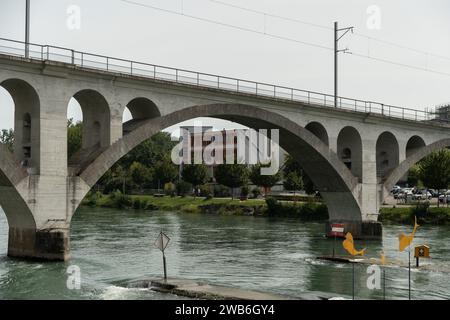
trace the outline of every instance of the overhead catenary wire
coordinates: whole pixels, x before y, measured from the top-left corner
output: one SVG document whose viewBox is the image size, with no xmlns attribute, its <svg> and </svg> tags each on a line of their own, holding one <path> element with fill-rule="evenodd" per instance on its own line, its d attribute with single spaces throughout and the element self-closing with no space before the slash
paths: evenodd
<svg viewBox="0 0 450 320">
<path fill-rule="evenodd" d="M 235 25 L 206 18 L 193 15 L 182 12 L 172 10 L 163 8 L 130 0 L 119 0 L 122 2 L 138 6 L 140 6 L 167 13 L 182 16 L 193 19 L 205 22 L 222 26 L 239 30 L 253 33 L 281 40 L 297 43 L 309 46 L 327 50 L 333 50 L 333 48 L 320 44 L 294 39 L 289 37 L 272 34 L 267 32 Z"/>
<path fill-rule="evenodd" d="M 273 14 L 262 11 L 240 6 L 238 5 L 227 3 L 223 1 L 217 0 L 207 0 L 207 1 L 229 7 L 266 16 L 295 23 L 306 25 L 326 30 L 333 30 L 333 28 L 328 26 L 310 22 L 304 20 Z M 399 44 L 364 34 L 357 32 L 352 33 L 359 37 L 363 37 L 368 39 L 368 40 L 382 43 L 402 49 L 407 50 L 429 56 L 450 61 L 450 57 L 429 52 L 422 50 Z"/>
<path fill-rule="evenodd" d="M 314 43 L 279 35 L 268 33 L 264 22 L 264 30 L 262 31 L 215 20 L 190 14 L 185 13 L 184 9 L 181 11 L 177 11 L 164 8 L 131 0 L 120 0 L 119 1 L 132 5 L 144 7 L 158 11 L 164 12 L 170 14 L 181 16 L 200 21 L 230 28 L 242 31 L 256 34 L 276 39 L 295 43 L 321 49 L 333 51 L 334 49 L 325 45 Z M 450 76 L 450 73 L 443 72 L 422 67 L 397 62 L 387 59 L 374 56 L 370 54 L 370 42 L 368 45 L 368 54 L 353 53 L 353 55 L 379 62 L 399 66 L 424 72 L 432 73 L 445 76 Z M 211 2 L 263 15 L 266 17 L 272 17 L 324 29 L 333 30 L 333 28 L 293 18 L 285 17 L 239 6 L 227 3 L 217 0 L 206 0 Z M 427 65 L 429 57 L 436 57 L 450 61 L 450 57 L 447 57 L 400 45 L 391 42 L 361 34 L 362 33 L 355 33 L 355 35 L 366 38 L 370 41 L 382 42 L 390 45 L 399 47 L 403 49 L 412 51 L 423 54 L 427 56 Z"/>
</svg>

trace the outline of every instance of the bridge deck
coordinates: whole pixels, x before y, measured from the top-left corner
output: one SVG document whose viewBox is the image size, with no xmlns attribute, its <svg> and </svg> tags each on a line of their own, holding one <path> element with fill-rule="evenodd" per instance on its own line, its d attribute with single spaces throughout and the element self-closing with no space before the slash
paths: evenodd
<svg viewBox="0 0 450 320">
<path fill-rule="evenodd" d="M 89 53 L 61 47 L 29 43 L 29 58 L 34 60 L 60 62 L 77 66 L 82 68 L 91 69 L 142 77 L 207 88 L 212 88 L 264 97 L 304 103 L 304 104 L 317 105 L 334 108 L 335 106 L 334 95 L 286 87 L 246 80 L 174 68 Z M 406 108 L 370 101 L 342 97 L 338 97 L 337 108 L 362 113 L 376 114 L 392 118 L 422 122 L 433 122 L 433 124 L 447 124 L 437 119 L 435 113 L 427 111 Z M 11 56 L 20 57 L 25 57 L 25 42 L 0 38 L 0 53 Z"/>
</svg>

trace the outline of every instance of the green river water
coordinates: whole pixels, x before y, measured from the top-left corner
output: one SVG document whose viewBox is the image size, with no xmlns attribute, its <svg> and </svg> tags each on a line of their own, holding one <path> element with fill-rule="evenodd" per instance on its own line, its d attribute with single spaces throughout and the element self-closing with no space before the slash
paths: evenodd
<svg viewBox="0 0 450 320">
<path fill-rule="evenodd" d="M 269 292 L 297 297 L 309 294 L 342 297 L 350 297 L 352 292 L 352 265 L 318 261 L 315 256 L 331 254 L 334 241 L 323 238 L 324 223 L 306 223 L 292 219 L 188 214 L 172 212 L 145 212 L 82 208 L 75 214 L 72 224 L 71 235 L 72 259 L 68 263 L 58 262 L 48 263 L 17 260 L 6 257 L 8 228 L 6 218 L 0 208 L 0 299 L 183 299 L 174 295 L 157 293 L 146 289 L 129 288 L 130 283 L 139 279 L 160 277 L 162 273 L 162 255 L 154 245 L 155 238 L 162 228 L 172 239 L 166 251 L 169 276 L 206 281 L 211 283 Z M 426 270 L 412 270 L 412 299 L 450 299 L 450 226 L 422 226 L 418 230 L 414 244 L 428 244 L 431 248 L 432 259 L 423 262 L 430 265 Z M 398 253 L 398 232 L 411 232 L 411 226 L 385 225 L 383 241 L 355 241 L 357 248 L 367 247 L 367 256 L 378 258 L 383 247 L 388 260 L 408 262 L 408 253 Z M 396 266 L 386 267 L 386 295 L 388 299 L 406 299 L 408 295 L 408 269 Z M 384 296 L 382 290 L 369 290 L 366 285 L 367 277 L 367 265 L 355 265 L 355 286 L 357 299 L 380 299 Z M 67 288 L 67 268 L 71 265 L 79 266 L 81 273 L 81 289 L 71 290 Z M 337 241 L 337 253 L 344 254 L 341 241 Z"/>
</svg>

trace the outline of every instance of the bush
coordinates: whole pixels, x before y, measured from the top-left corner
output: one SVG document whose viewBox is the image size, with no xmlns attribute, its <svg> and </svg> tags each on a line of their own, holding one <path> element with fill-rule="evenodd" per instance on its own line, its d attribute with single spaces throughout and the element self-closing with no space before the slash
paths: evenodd
<svg viewBox="0 0 450 320">
<path fill-rule="evenodd" d="M 305 221 L 320 221 L 329 219 L 328 210 L 326 205 L 322 204 L 312 203 L 312 202 L 301 205 L 289 204 L 283 204 L 274 198 L 272 197 L 266 198 L 267 212 L 269 216 L 295 217 Z"/>
<path fill-rule="evenodd" d="M 185 197 L 186 195 L 191 194 L 193 186 L 189 183 L 182 180 L 176 184 L 176 186 L 177 194 L 180 196 Z"/>
<path fill-rule="evenodd" d="M 186 204 L 180 208 L 180 210 L 186 213 L 198 213 L 199 211 L 199 207 L 193 204 Z"/>
<path fill-rule="evenodd" d="M 419 220 L 426 217 L 427 215 L 428 210 L 430 206 L 429 202 L 423 202 L 425 203 L 420 203 L 415 206 L 416 207 L 411 207 L 411 216 L 413 220 L 415 216 Z"/>
<path fill-rule="evenodd" d="M 219 184 L 218 184 L 214 186 L 214 197 L 229 197 L 231 196 L 229 188 L 223 185 Z"/>
<path fill-rule="evenodd" d="M 241 189 L 241 196 L 246 197 L 249 195 L 249 190 L 248 186 L 243 186 Z"/>
<path fill-rule="evenodd" d="M 213 193 L 212 186 L 210 185 L 201 185 L 199 186 L 200 192 L 200 196 L 208 198 L 212 198 Z"/>
<path fill-rule="evenodd" d="M 256 198 L 254 199 L 259 198 L 257 197 L 261 195 L 261 191 L 260 188 L 256 187 L 252 189 L 253 198 Z"/>
<path fill-rule="evenodd" d="M 112 201 L 111 202 L 112 205 L 116 208 L 123 209 L 128 208 L 132 206 L 132 200 L 130 196 L 122 194 L 120 191 L 115 191 L 109 196 Z"/>
<path fill-rule="evenodd" d="M 137 198 L 133 200 L 133 209 L 137 210 L 141 209 L 141 202 L 139 198 Z"/>
<path fill-rule="evenodd" d="M 272 197 L 268 197 L 265 201 L 267 206 L 267 211 L 269 215 L 275 215 L 279 212 L 281 211 L 281 205 L 279 201 Z"/>
<path fill-rule="evenodd" d="M 142 210 L 147 208 L 148 202 L 146 199 L 135 198 L 134 200 L 133 198 L 132 205 L 133 209 L 138 210 Z"/>
<path fill-rule="evenodd" d="M 95 192 L 90 191 L 87 195 L 83 201 L 83 205 L 94 207 L 97 206 L 98 202 L 103 196 L 103 194 L 102 193 L 98 191 L 94 193 Z"/>
<path fill-rule="evenodd" d="M 176 195 L 176 191 L 177 191 L 175 184 L 171 183 L 173 182 L 169 182 L 164 185 L 164 193 L 167 195 L 172 196 L 172 197 Z"/>
</svg>

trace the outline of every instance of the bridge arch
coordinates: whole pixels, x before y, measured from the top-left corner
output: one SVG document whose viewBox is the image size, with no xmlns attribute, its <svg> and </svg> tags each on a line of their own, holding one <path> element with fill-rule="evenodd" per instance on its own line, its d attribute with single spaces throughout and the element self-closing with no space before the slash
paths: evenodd
<svg viewBox="0 0 450 320">
<path fill-rule="evenodd" d="M 312 133 L 317 137 L 325 144 L 328 146 L 329 144 L 329 139 L 327 131 L 323 125 L 318 122 L 314 121 L 310 122 L 305 126 L 305 130 L 306 129 Z"/>
<path fill-rule="evenodd" d="M 110 145 L 110 132 L 111 114 L 109 104 L 103 95 L 98 91 L 91 89 L 84 89 L 75 93 L 73 97 L 79 104 L 81 108 L 83 116 L 83 123 L 82 146 L 83 149 L 88 149 L 94 147 L 106 147 Z"/>
<path fill-rule="evenodd" d="M 198 117 L 213 117 L 233 121 L 252 128 L 280 129 L 280 146 L 298 160 L 315 185 L 321 193 L 328 206 L 331 220 L 358 221 L 362 220 L 360 208 L 355 194 L 358 182 L 347 167 L 343 164 L 334 152 L 330 152 L 329 147 L 312 133 L 283 116 L 257 107 L 239 104 L 212 104 L 189 107 L 158 118 L 148 120 L 142 125 L 113 144 L 82 171 L 79 175 L 86 184 L 91 187 L 96 183 L 111 166 L 130 151 L 144 141 L 165 128 L 169 127 L 181 122 Z"/>
<path fill-rule="evenodd" d="M 348 167 L 352 174 L 360 180 L 362 179 L 362 140 L 358 130 L 350 126 L 345 126 L 339 133 L 337 141 L 337 151 L 339 159 Z"/>
<path fill-rule="evenodd" d="M 376 144 L 376 159 L 377 177 L 381 177 L 385 176 L 388 172 L 392 171 L 399 163 L 399 145 L 397 140 L 391 132 L 385 131 L 379 135 Z"/>
<path fill-rule="evenodd" d="M 450 139 L 443 139 L 428 145 L 416 148 L 414 151 L 411 151 L 410 155 L 403 161 L 394 169 L 384 177 L 383 190 L 383 197 L 386 198 L 392 188 L 410 169 L 413 166 L 422 159 L 433 152 L 446 148 L 450 147 Z"/>
<path fill-rule="evenodd" d="M 416 135 L 414 136 L 412 136 L 408 141 L 406 145 L 406 151 L 405 149 L 406 154 L 406 158 L 407 158 L 413 154 L 419 149 L 426 146 L 426 145 L 423 139 L 420 137 Z"/>
<path fill-rule="evenodd" d="M 123 135 L 127 134 L 132 131 L 140 125 L 146 120 L 156 118 L 161 116 L 161 112 L 155 103 L 149 99 L 144 97 L 133 98 L 126 106 L 126 109 L 128 109 L 131 115 L 132 119 L 125 122 L 123 120 Z"/>
<path fill-rule="evenodd" d="M 30 168 L 35 174 L 39 174 L 40 164 L 40 98 L 35 88 L 26 81 L 15 78 L 3 80 L 0 84 L 10 95 L 14 103 L 14 157 L 25 167 Z"/>
</svg>

